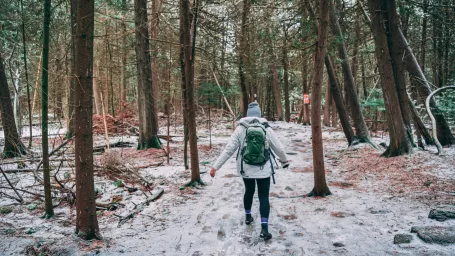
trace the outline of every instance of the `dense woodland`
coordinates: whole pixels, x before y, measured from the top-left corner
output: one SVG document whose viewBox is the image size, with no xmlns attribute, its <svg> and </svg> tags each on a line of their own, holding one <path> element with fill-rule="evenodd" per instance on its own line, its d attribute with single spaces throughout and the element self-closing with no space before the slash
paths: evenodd
<svg viewBox="0 0 455 256">
<path fill-rule="evenodd" d="M 322 131 L 324 127 L 340 128 L 344 132 L 347 145 L 352 146 L 365 143 L 382 152 L 383 157 L 395 157 L 436 146 L 440 155 L 455 142 L 455 2 L 448 0 L 292 0 L 193 0 L 170 1 L 166 0 L 102 0 L 40 1 L 30 0 L 10 1 L 0 0 L 0 88 L 3 158 L 27 159 L 31 156 L 38 157 L 44 171 L 34 175 L 44 187 L 45 203 L 45 217 L 53 217 L 51 176 L 55 168 L 48 158 L 59 150 L 58 145 L 49 145 L 49 124 L 57 123 L 67 128 L 63 144 L 74 143 L 75 186 L 77 214 L 76 231 L 84 239 L 101 238 L 97 220 L 94 182 L 93 133 L 104 135 L 109 146 L 109 135 L 116 133 L 117 126 L 138 137 L 137 150 L 162 149 L 170 158 L 174 154 L 160 137 L 169 139 L 175 126 L 183 125 L 184 168 L 191 170 L 190 185 L 205 184 L 200 177 L 197 133 L 200 128 L 210 126 L 213 117 L 223 117 L 232 122 L 246 115 L 247 104 L 257 100 L 267 120 L 299 123 L 312 128 L 314 186 L 309 195 L 324 196 L 332 194 L 326 183 Z M 377 145 L 370 137 L 377 132 L 388 134 L 390 141 L 384 145 Z M 38 135 L 33 134 L 33 126 L 42 128 Z M 17 190 L 17 201 L 23 201 Z"/>
</svg>

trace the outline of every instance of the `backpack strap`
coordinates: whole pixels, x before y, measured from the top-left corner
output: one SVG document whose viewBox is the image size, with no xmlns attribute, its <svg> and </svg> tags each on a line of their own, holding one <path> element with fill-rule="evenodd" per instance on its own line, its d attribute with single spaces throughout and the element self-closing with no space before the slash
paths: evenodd
<svg viewBox="0 0 455 256">
<path fill-rule="evenodd" d="M 236 160 L 237 160 L 239 156 L 241 151 L 242 151 L 245 144 L 247 131 L 249 127 L 249 126 L 246 125 L 242 123 L 240 125 L 244 127 L 245 131 L 245 137 L 243 143 L 244 144 L 241 144 L 237 153 Z"/>
<path fill-rule="evenodd" d="M 272 158 L 270 158 L 270 161 L 272 173 L 271 173 L 273 184 L 276 184 L 274 174 L 275 174 L 273 165 L 272 160 Z"/>
</svg>

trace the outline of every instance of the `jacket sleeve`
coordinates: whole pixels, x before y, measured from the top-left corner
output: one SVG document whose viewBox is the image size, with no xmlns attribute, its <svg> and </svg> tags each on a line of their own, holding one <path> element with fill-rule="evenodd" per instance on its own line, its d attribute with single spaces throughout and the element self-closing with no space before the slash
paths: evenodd
<svg viewBox="0 0 455 256">
<path fill-rule="evenodd" d="M 268 136 L 270 141 L 271 147 L 273 151 L 278 157 L 281 163 L 282 162 L 288 162 L 287 157 L 285 152 L 284 147 L 278 138 L 275 132 L 270 128 L 268 128 L 267 131 Z"/>
<path fill-rule="evenodd" d="M 239 126 L 238 126 L 232 135 L 228 143 L 225 147 L 225 148 L 221 154 L 218 158 L 213 166 L 216 170 L 219 170 L 224 164 L 239 148 L 241 143 L 240 142 L 241 134 L 243 130 L 243 127 Z"/>
</svg>

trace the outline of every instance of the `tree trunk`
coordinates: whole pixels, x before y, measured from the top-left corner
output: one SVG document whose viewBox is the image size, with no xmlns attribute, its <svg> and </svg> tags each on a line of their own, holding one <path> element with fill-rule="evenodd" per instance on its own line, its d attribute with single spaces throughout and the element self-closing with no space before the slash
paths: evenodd
<svg viewBox="0 0 455 256">
<path fill-rule="evenodd" d="M 291 110 L 290 107 L 289 90 L 289 86 L 288 67 L 288 63 L 286 38 L 285 36 L 284 44 L 282 49 L 283 53 L 283 59 L 284 79 L 284 90 L 285 110 L 285 121 L 288 122 L 290 121 L 290 114 Z"/>
<path fill-rule="evenodd" d="M 283 113 L 281 101 L 281 93 L 279 81 L 278 74 L 275 63 L 272 63 L 271 70 L 272 75 L 273 79 L 273 90 L 275 102 L 277 113 L 277 119 L 280 121 L 284 120 L 283 119 Z"/>
<path fill-rule="evenodd" d="M 30 93 L 30 87 L 28 74 L 27 55 L 27 51 L 25 31 L 25 20 L 23 6 L 23 0 L 20 1 L 21 11 L 21 17 L 22 21 L 21 25 L 23 45 L 23 52 L 24 64 L 26 83 L 27 94 L 27 98 L 29 129 L 29 143 L 28 148 L 30 149 L 32 146 L 32 137 L 33 139 L 32 130 L 32 111 Z"/>
<path fill-rule="evenodd" d="M 445 81 L 443 81 L 443 37 L 442 39 L 443 33 L 443 17 L 439 17 L 433 16 L 434 34 L 433 38 L 434 42 L 434 49 L 433 49 L 435 58 L 433 58 L 435 62 L 436 77 L 435 83 L 436 88 L 440 88 L 444 86 Z"/>
<path fill-rule="evenodd" d="M 180 6 L 181 18 L 183 21 L 181 24 L 180 32 L 183 33 L 184 51 L 183 50 L 184 55 L 185 77 L 188 114 L 188 134 L 190 150 L 191 164 L 191 180 L 190 184 L 202 183 L 200 176 L 197 142 L 196 117 L 196 109 L 194 97 L 194 55 L 192 49 L 193 47 L 191 39 L 190 13 L 190 5 L 189 0 L 180 0 Z M 194 33 L 194 41 L 196 38 L 196 33 Z M 197 23 L 194 23 L 195 29 L 196 32 L 196 27 Z"/>
<path fill-rule="evenodd" d="M 1 114 L 1 118 L 4 132 L 5 142 L 4 149 L 2 154 L 2 158 L 18 157 L 26 153 L 25 148 L 21 141 L 15 125 L 15 120 L 14 116 L 12 103 L 8 86 L 5 70 L 2 58 L 0 54 L 0 94 Z"/>
<path fill-rule="evenodd" d="M 423 73 L 425 73 L 425 68 L 426 50 L 427 34 L 427 19 L 428 21 L 427 14 L 428 4 L 429 0 L 423 0 L 423 16 L 422 23 L 421 50 L 420 55 L 421 53 L 420 60 L 420 66 Z"/>
<path fill-rule="evenodd" d="M 440 42 L 442 43 L 443 41 L 444 47 L 440 47 L 443 49 L 443 55 L 444 53 L 442 76 L 443 82 L 442 86 L 448 86 L 449 84 L 448 76 L 449 74 L 449 52 L 451 48 L 452 36 L 453 28 L 453 24 L 450 24 L 453 20 L 455 16 L 452 14 L 455 14 L 455 7 L 450 9 L 447 8 L 445 11 L 444 30 L 444 33 L 443 38 L 445 39 Z M 450 1 L 446 0 L 445 3 L 446 5 L 450 5 Z M 442 31 L 441 34 L 442 36 Z"/>
<path fill-rule="evenodd" d="M 247 89 L 247 81 L 245 69 L 245 64 L 246 66 L 248 61 L 247 58 L 247 54 L 246 50 L 248 42 L 247 39 L 247 35 L 249 28 L 248 18 L 251 6 L 251 0 L 244 0 L 243 3 L 242 22 L 241 29 L 241 33 L 239 43 L 239 48 L 238 52 L 239 56 L 239 75 L 241 91 L 242 95 L 241 108 L 244 117 L 246 117 L 248 106 L 248 98 L 249 100 Z"/>
<path fill-rule="evenodd" d="M 314 77 L 312 97 L 312 111 L 311 115 L 312 125 L 312 136 L 313 158 L 314 180 L 314 187 L 308 196 L 326 196 L 331 194 L 326 182 L 325 174 L 322 136 L 321 121 L 321 109 L 322 89 L 324 65 L 324 60 L 327 50 L 327 40 L 329 17 L 329 1 L 320 0 L 320 13 L 318 33 L 318 40 L 316 53 L 314 63 Z"/>
<path fill-rule="evenodd" d="M 419 86 L 418 90 L 420 98 L 427 98 L 431 94 L 431 90 L 427 80 L 420 67 L 415 56 L 412 51 L 406 39 L 399 28 L 393 31 L 397 33 L 393 35 L 395 40 L 397 41 L 397 46 L 404 49 L 405 53 L 403 56 L 403 59 L 406 69 L 409 73 L 411 79 L 411 83 Z M 430 105 L 436 121 L 437 127 L 437 131 L 438 139 L 443 146 L 448 145 L 455 144 L 455 138 L 452 134 L 449 126 L 442 113 L 437 106 L 435 101 L 431 99 Z M 397 26 L 395 23 L 391 25 Z M 421 100 L 420 103 L 424 103 Z"/>
<path fill-rule="evenodd" d="M 267 102 L 266 107 L 267 119 L 269 119 L 269 121 L 272 117 L 271 108 L 272 95 L 271 97 L 272 91 L 272 80 L 273 82 L 272 74 L 270 74 L 267 85 L 266 94 L 266 98 Z"/>
<path fill-rule="evenodd" d="M 361 58 L 362 67 L 361 65 L 362 81 L 363 93 L 364 99 L 367 99 L 368 97 L 367 87 L 366 78 L 365 66 L 364 57 L 362 53 L 360 56 Z"/>
<path fill-rule="evenodd" d="M 185 44 L 184 33 L 180 30 L 180 57 L 179 55 L 180 61 L 181 83 L 182 91 L 182 101 L 183 109 L 182 113 L 183 117 L 184 133 L 184 162 L 185 170 L 189 169 L 188 154 L 188 117 L 187 94 L 187 85 L 186 81 L 187 77 L 185 65 Z M 180 26 L 181 30 L 184 28 L 184 19 L 182 16 L 183 14 L 180 10 Z"/>
<path fill-rule="evenodd" d="M 70 73 L 70 81 L 68 91 L 69 89 L 68 102 L 68 117 L 67 130 L 66 139 L 72 138 L 75 133 L 74 115 L 75 97 L 75 86 L 77 81 L 75 77 L 76 69 L 76 65 L 75 61 L 76 57 L 76 49 L 75 44 L 76 40 L 77 14 L 77 6 L 78 0 L 71 0 L 70 7 L 70 16 L 71 38 L 71 50 Z"/>
<path fill-rule="evenodd" d="M 44 181 L 45 203 L 45 218 L 51 218 L 54 214 L 52 202 L 50 175 L 49 157 L 48 132 L 48 74 L 49 52 L 49 33 L 50 27 L 51 5 L 51 0 L 44 0 L 44 15 L 43 30 L 42 73 L 42 132 L 42 144 L 43 166 L 44 171 L 43 173 Z"/>
<path fill-rule="evenodd" d="M 381 78 L 382 90 L 383 92 L 390 137 L 390 144 L 387 149 L 382 155 L 388 157 L 403 155 L 402 154 L 412 153 L 412 148 L 409 142 L 406 132 L 400 108 L 400 104 L 397 92 L 392 65 L 390 59 L 390 54 L 387 42 L 387 38 L 385 29 L 383 26 L 386 14 L 381 5 L 381 1 L 369 0 L 369 3 L 372 20 L 372 24 L 371 28 L 374 36 L 375 44 L 375 51 L 379 66 L 379 71 Z"/>
<path fill-rule="evenodd" d="M 357 139 L 361 142 L 367 142 L 371 143 L 368 130 L 362 114 L 358 98 L 355 87 L 355 82 L 351 70 L 349 63 L 349 59 L 344 42 L 341 40 L 343 37 L 340 26 L 337 20 L 334 6 L 332 1 L 332 3 L 330 6 L 330 21 L 332 33 L 339 38 L 337 44 L 340 57 L 342 61 L 341 63 L 342 69 L 345 79 L 345 87 L 347 91 L 352 118 L 354 122 L 354 126 L 356 129 L 356 135 Z"/>
<path fill-rule="evenodd" d="M 76 178 L 76 212 L 77 216 L 76 223 L 76 234 L 84 239 L 89 240 L 96 238 L 101 238 L 97 219 L 95 197 L 94 179 L 93 170 L 93 134 L 92 130 L 93 94 L 93 61 L 94 15 L 95 11 L 94 4 L 94 0 L 77 0 L 77 14 L 76 18 L 77 22 L 75 49 L 76 55 L 75 64 L 76 78 L 78 82 L 75 88 L 75 126 L 75 156 Z"/>
<path fill-rule="evenodd" d="M 324 110 L 323 119 L 323 125 L 329 127 L 330 125 L 330 116 L 331 118 L 330 110 L 332 99 L 332 94 L 330 89 L 330 85 L 331 85 L 330 79 L 327 79 L 327 84 L 325 98 Z"/>
<path fill-rule="evenodd" d="M 332 127 L 337 128 L 338 124 L 337 119 L 338 121 L 337 116 L 337 110 L 335 106 L 336 106 L 336 104 L 334 98 L 332 97 L 331 103 L 332 109 Z M 333 96 L 333 92 L 332 95 Z"/>
<path fill-rule="evenodd" d="M 158 35 L 158 29 L 160 17 L 161 8 L 164 0 L 153 0 L 152 3 L 152 17 L 150 23 L 150 34 L 152 41 L 151 45 L 152 45 L 151 53 L 152 53 L 151 59 L 152 77 L 153 93 L 154 97 L 153 101 L 158 103 L 159 87 L 159 81 L 158 76 L 159 72 L 158 65 L 158 45 L 156 40 Z"/>
<path fill-rule="evenodd" d="M 343 101 L 342 94 L 341 94 L 334 70 L 332 62 L 329 55 L 326 55 L 325 59 L 325 63 L 330 83 L 330 87 L 338 114 L 340 119 L 340 122 L 349 145 L 353 144 L 354 138 L 354 132 L 349 122 L 349 119 Z"/>
<path fill-rule="evenodd" d="M 356 92 L 358 96 L 359 97 L 360 97 L 359 92 L 359 84 L 357 78 L 358 69 L 359 63 L 358 59 L 359 51 L 359 42 L 361 39 L 360 15 L 360 14 L 358 12 L 355 18 L 355 39 L 353 48 L 354 48 L 353 56 L 352 61 L 352 74 L 354 81 Z"/>
<path fill-rule="evenodd" d="M 122 57 L 121 72 L 120 93 L 120 102 L 122 103 L 126 103 L 127 101 L 126 95 L 127 87 L 127 58 L 129 50 L 128 51 L 129 48 L 127 42 L 127 23 L 126 19 L 127 9 L 127 2 L 126 0 L 122 0 L 122 20 L 121 24 L 122 32 L 122 47 L 123 45 L 122 53 Z"/>
<path fill-rule="evenodd" d="M 96 114 L 98 115 L 102 115 L 102 104 L 103 100 L 101 97 L 101 89 L 99 85 L 99 79 L 100 75 L 99 68 L 99 63 L 98 61 L 94 68 L 93 87 L 94 97 Z"/>
<path fill-rule="evenodd" d="M 134 3 L 135 12 L 136 40 L 136 55 L 138 70 L 138 93 L 141 94 L 141 99 L 138 103 L 143 106 L 139 107 L 139 111 L 142 111 L 142 121 L 140 118 L 140 132 L 138 145 L 138 149 L 161 148 L 161 144 L 157 136 L 158 130 L 156 104 L 153 87 L 157 85 L 152 85 L 151 70 L 151 61 L 149 47 L 149 42 L 147 16 L 147 4 L 146 0 L 135 0 Z"/>
<path fill-rule="evenodd" d="M 431 135 L 421 119 L 411 99 L 409 98 L 408 97 L 408 101 L 410 108 L 412 117 L 416 131 L 421 138 L 422 136 L 424 140 L 427 145 L 434 145 L 434 143 Z M 419 142 L 421 142 L 420 139 Z"/>
<path fill-rule="evenodd" d="M 42 54 L 41 52 L 39 63 L 36 71 L 35 80 L 35 88 L 33 97 L 32 112 L 33 113 L 35 113 L 35 110 L 40 107 L 39 104 L 39 95 L 40 93 L 39 86 L 40 88 L 39 83 L 40 79 L 39 79 L 42 66 Z"/>
<path fill-rule="evenodd" d="M 388 47 L 390 52 L 392 67 L 394 72 L 394 78 L 397 89 L 401 112 L 403 120 L 407 133 L 410 142 L 413 144 L 413 138 L 411 124 L 411 112 L 409 102 L 409 97 L 406 90 L 404 67 L 402 57 L 404 54 L 404 49 L 397 46 L 398 40 L 394 37 L 397 37 L 398 31 L 397 33 L 398 26 L 395 25 L 399 23 L 399 20 L 395 14 L 396 11 L 395 0 L 386 0 L 385 5 L 385 9 L 388 9 L 387 13 L 386 28 Z"/>
<path fill-rule="evenodd" d="M 308 61 L 305 59 L 304 58 L 303 65 L 302 79 L 303 91 L 303 98 L 305 94 L 308 95 L 309 95 L 307 76 L 308 76 L 307 71 L 308 73 Z M 303 107 L 303 125 L 310 125 L 310 111 L 309 104 L 305 104 L 304 102 Z M 311 76 L 309 82 L 311 83 Z"/>
</svg>

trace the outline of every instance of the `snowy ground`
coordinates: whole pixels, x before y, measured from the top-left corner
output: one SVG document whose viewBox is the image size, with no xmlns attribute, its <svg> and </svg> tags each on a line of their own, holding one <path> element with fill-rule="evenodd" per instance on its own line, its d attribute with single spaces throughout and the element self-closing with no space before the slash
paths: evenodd
<svg viewBox="0 0 455 256">
<path fill-rule="evenodd" d="M 253 204 L 254 225 L 245 226 L 242 198 L 243 194 L 243 181 L 236 175 L 234 158 L 228 161 L 213 180 L 208 174 L 209 167 L 229 138 L 229 130 L 219 123 L 214 132 L 216 136 L 212 138 L 214 150 L 206 150 L 209 140 L 206 130 L 200 129 L 200 151 L 202 178 L 206 187 L 180 190 L 180 186 L 188 181 L 189 173 L 183 169 L 180 151 L 182 146 L 177 137 L 171 145 L 172 151 L 176 154 L 170 165 L 144 169 L 143 174 L 165 189 L 164 195 L 158 200 L 145 207 L 141 213 L 118 228 L 118 217 L 107 211 L 99 216 L 101 232 L 105 239 L 103 242 L 83 242 L 74 236 L 74 210 L 67 207 L 56 208 L 57 217 L 50 220 L 40 220 L 38 211 L 31 212 L 24 206 L 16 206 L 12 213 L 0 215 L 0 255 L 21 255 L 29 244 L 42 248 L 47 246 L 49 252 L 59 255 L 278 255 L 455 255 L 455 247 L 426 244 L 413 234 L 413 241 L 406 245 L 393 245 L 394 234 L 410 234 L 411 226 L 453 226 L 455 221 L 438 222 L 427 218 L 432 205 L 438 204 L 412 198 L 405 193 L 398 196 L 385 180 L 389 175 L 378 177 L 366 172 L 353 175 L 348 166 L 364 161 L 359 155 L 370 149 L 347 150 L 343 134 L 332 129 L 326 129 L 323 134 L 326 159 L 327 180 L 333 195 L 325 198 L 299 197 L 310 191 L 313 186 L 311 139 L 311 128 L 298 125 L 278 122 L 271 124 L 282 140 L 291 161 L 291 169 L 277 169 L 276 184 L 271 186 L 271 203 L 270 230 L 274 237 L 271 241 L 265 242 L 259 238 L 260 228 L 257 197 Z M 123 195 L 124 207 L 114 213 L 123 216 L 132 211 L 134 204 L 143 201 L 145 197 L 140 191 L 129 194 L 122 188 L 116 188 L 111 182 L 98 179 L 96 185 L 103 193 L 101 200 L 107 200 L 114 195 Z M 432 165 L 439 164 L 441 168 L 424 169 L 440 179 L 454 176 L 453 160 L 455 155 L 453 148 L 448 150 L 448 155 Z M 417 156 L 435 158 L 431 152 L 416 152 Z M 0 205 L 12 204 L 11 200 L 2 198 Z M 115 138 L 134 142 L 136 137 Z M 151 162 L 163 161 L 155 155 Z M 134 149 L 122 149 L 126 155 Z M 31 227 L 36 233 L 27 234 Z M 143 158 L 148 158 L 147 154 L 141 152 Z M 378 137 L 375 142 L 383 142 Z"/>
</svg>

